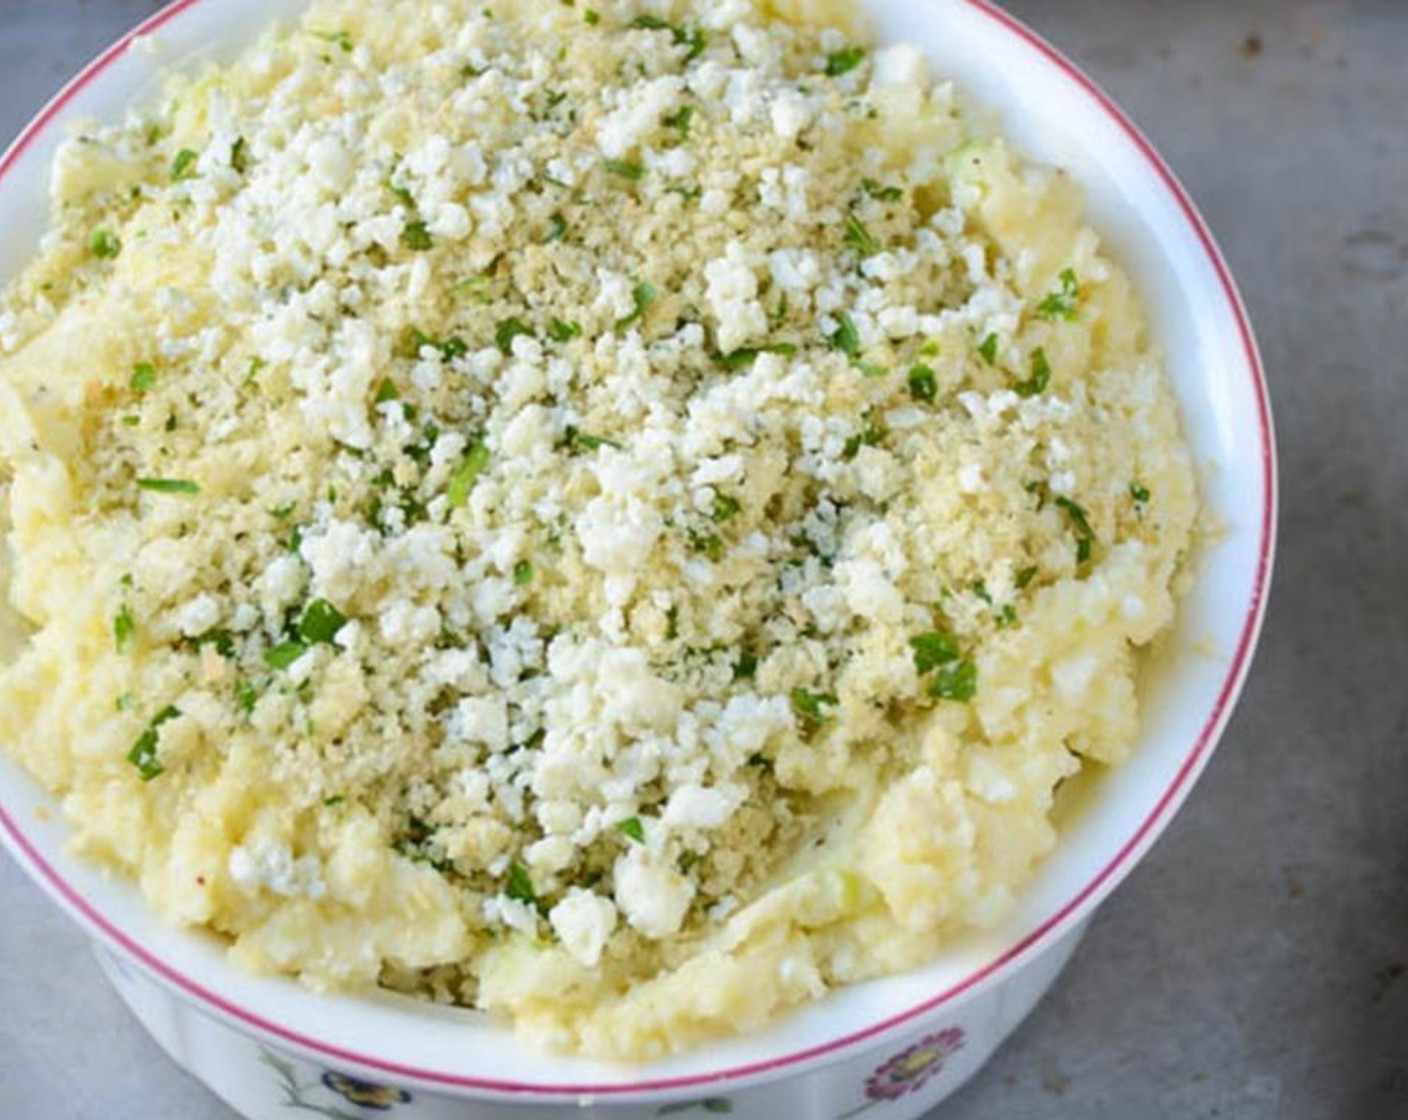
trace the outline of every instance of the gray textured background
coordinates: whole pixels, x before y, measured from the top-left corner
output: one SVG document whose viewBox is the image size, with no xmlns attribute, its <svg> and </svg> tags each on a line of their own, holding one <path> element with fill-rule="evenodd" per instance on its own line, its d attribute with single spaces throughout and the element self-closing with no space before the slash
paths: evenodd
<svg viewBox="0 0 1408 1120">
<path fill-rule="evenodd" d="M 1176 825 L 1099 915 L 1077 959 L 1047 1001 L 976 1081 L 938 1114 L 945 1120 L 1200 1120 L 1204 1118 L 1402 1120 L 1408 1111 L 1408 881 L 1408 336 L 1408 1 L 1013 0 L 1009 6 L 1085 66 L 1134 115 L 1184 179 L 1221 240 L 1249 303 L 1269 368 L 1281 444 L 1284 497 L 1279 575 L 1259 664 L 1222 748 Z M 0 862 L 0 1117 L 10 1120 L 230 1120 L 230 1114 L 159 1055 L 106 990 L 81 939 L 8 861 Z M 0 137 L 9 137 L 88 56 L 156 6 L 151 0 L 0 0 Z"/>
</svg>

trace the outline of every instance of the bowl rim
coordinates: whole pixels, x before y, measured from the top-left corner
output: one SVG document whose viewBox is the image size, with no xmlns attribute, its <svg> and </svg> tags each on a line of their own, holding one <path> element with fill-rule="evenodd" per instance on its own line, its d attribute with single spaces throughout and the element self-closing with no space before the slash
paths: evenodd
<svg viewBox="0 0 1408 1120">
<path fill-rule="evenodd" d="M 1221 250 L 1187 190 L 1150 141 L 1110 95 L 1046 39 L 992 0 L 955 0 L 1026 43 L 1065 76 L 1117 127 L 1165 188 L 1213 272 L 1220 295 L 1235 322 L 1255 401 L 1261 475 L 1261 510 L 1254 581 L 1237 642 L 1210 713 L 1170 781 L 1140 824 L 1101 868 L 1028 933 L 956 983 L 890 1016 L 780 1057 L 684 1076 L 585 1084 L 515 1082 L 412 1067 L 328 1043 L 259 1016 L 181 972 L 126 935 L 59 872 L 26 835 L 15 818 L 0 803 L 0 836 L 33 879 L 86 927 L 203 1009 L 315 1056 L 442 1088 L 542 1098 L 618 1096 L 731 1086 L 826 1059 L 837 1060 L 847 1051 L 976 993 L 1079 922 L 1118 883 L 1171 819 L 1217 744 L 1244 686 L 1265 616 L 1276 547 L 1278 496 L 1275 436 L 1265 372 L 1246 306 Z M 108 46 L 62 87 L 0 155 L 0 181 L 66 107 L 140 38 L 151 35 L 203 0 L 174 0 Z"/>
</svg>

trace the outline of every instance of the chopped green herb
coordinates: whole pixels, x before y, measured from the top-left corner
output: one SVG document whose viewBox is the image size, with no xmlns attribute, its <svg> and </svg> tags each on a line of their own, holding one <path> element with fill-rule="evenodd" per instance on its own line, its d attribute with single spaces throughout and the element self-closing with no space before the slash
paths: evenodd
<svg viewBox="0 0 1408 1120">
<path fill-rule="evenodd" d="M 868 378 L 877 378 L 887 376 L 889 372 L 888 368 L 878 364 L 864 361 L 857 361 L 856 366 L 862 375 Z"/>
<path fill-rule="evenodd" d="M 126 759 L 138 769 L 141 779 L 145 782 L 151 781 L 163 772 L 164 768 L 157 756 L 159 741 L 159 729 L 161 725 L 182 715 L 180 710 L 169 705 L 156 715 L 135 742 Z"/>
<path fill-rule="evenodd" d="M 648 282 L 640 282 L 633 290 L 634 310 L 627 316 L 616 323 L 618 329 L 625 327 L 639 320 L 650 306 L 655 302 L 658 294 L 656 289 Z"/>
<path fill-rule="evenodd" d="M 916 400 L 930 402 L 936 398 L 937 392 L 937 378 L 934 370 L 925 364 L 917 364 L 911 368 L 908 379 L 911 395 Z"/>
<path fill-rule="evenodd" d="M 113 619 L 112 628 L 115 650 L 120 653 L 124 652 L 129 644 L 135 629 L 135 623 L 128 607 L 124 605 Z"/>
<path fill-rule="evenodd" d="M 242 386 L 246 386 L 253 382 L 266 363 L 260 358 L 256 356 L 251 358 L 245 375 L 242 381 Z"/>
<path fill-rule="evenodd" d="M 281 521 L 286 520 L 293 512 L 296 506 L 292 503 L 272 508 L 267 511 L 274 519 Z"/>
<path fill-rule="evenodd" d="M 883 202 L 894 202 L 903 199 L 904 193 L 902 188 L 895 186 L 887 186 L 871 178 L 865 178 L 862 182 L 862 187 L 870 197 Z"/>
<path fill-rule="evenodd" d="M 791 693 L 791 703 L 794 710 L 803 720 L 812 724 L 823 724 L 829 717 L 823 708 L 837 705 L 839 701 L 835 695 L 823 693 L 814 693 L 804 688 L 794 688 Z"/>
<path fill-rule="evenodd" d="M 286 670 L 295 662 L 306 653 L 307 647 L 301 641 L 289 641 L 280 644 L 268 650 L 264 656 L 265 663 L 276 670 Z"/>
<path fill-rule="evenodd" d="M 416 220 L 406 224 L 401 235 L 401 243 L 413 251 L 425 251 L 433 248 L 433 239 L 425 222 L 420 220 Z"/>
<path fill-rule="evenodd" d="M 337 807 L 345 802 L 345 795 L 334 795 L 324 799 L 322 803 L 324 807 Z"/>
<path fill-rule="evenodd" d="M 843 75 L 855 69 L 866 58 L 866 50 L 858 46 L 853 46 L 828 54 L 825 69 L 825 73 L 829 76 L 835 77 Z"/>
<path fill-rule="evenodd" d="M 259 692 L 253 683 L 247 680 L 242 680 L 236 685 L 235 694 L 236 705 L 239 711 L 247 715 L 252 713 L 257 703 Z"/>
<path fill-rule="evenodd" d="M 231 149 L 231 167 L 238 174 L 245 174 L 250 166 L 247 142 L 243 136 L 236 139 Z"/>
<path fill-rule="evenodd" d="M 881 251 L 881 247 L 860 221 L 852 214 L 845 219 L 844 240 L 847 245 L 857 250 L 861 256 L 866 258 L 874 256 Z"/>
<path fill-rule="evenodd" d="M 194 482 L 186 480 L 154 478 L 137 478 L 136 485 L 142 490 L 159 493 L 193 495 L 200 492 L 200 487 Z"/>
<path fill-rule="evenodd" d="M 121 423 L 127 427 L 136 427 L 140 425 L 141 421 L 140 416 L 134 415 L 128 415 L 121 418 Z"/>
<path fill-rule="evenodd" d="M 989 606 L 993 606 L 993 600 L 985 582 L 980 580 L 972 584 L 971 590 L 976 597 Z"/>
<path fill-rule="evenodd" d="M 857 358 L 860 350 L 860 339 L 858 330 L 851 316 L 843 311 L 839 317 L 837 330 L 829 337 L 832 348 L 841 351 L 853 360 Z"/>
<path fill-rule="evenodd" d="M 536 893 L 530 874 L 523 865 L 515 861 L 510 866 L 504 890 L 505 895 L 509 898 L 526 904 L 541 910 L 543 906 Z"/>
<path fill-rule="evenodd" d="M 717 354 L 716 359 L 727 369 L 734 370 L 748 367 L 754 363 L 760 354 L 768 353 L 786 356 L 794 355 L 797 351 L 797 346 L 789 342 L 780 342 L 753 348 L 745 348 L 726 354 Z"/>
<path fill-rule="evenodd" d="M 525 586 L 532 581 L 534 574 L 534 568 L 531 562 L 524 560 L 520 560 L 514 566 L 512 574 L 513 582 L 516 586 Z"/>
<path fill-rule="evenodd" d="M 156 368 L 150 362 L 140 362 L 135 365 L 130 382 L 130 387 L 138 392 L 145 392 L 155 387 L 157 378 Z"/>
<path fill-rule="evenodd" d="M 580 323 L 575 321 L 565 321 L 554 317 L 547 330 L 550 338 L 559 343 L 566 343 L 582 335 L 583 329 Z"/>
<path fill-rule="evenodd" d="M 912 637 L 909 642 L 912 649 L 917 673 L 923 675 L 942 665 L 958 660 L 961 650 L 957 639 L 947 632 L 938 631 Z"/>
<path fill-rule="evenodd" d="M 1002 605 L 999 615 L 999 627 L 1009 627 L 1016 624 L 1018 616 L 1014 605 L 1010 603 Z"/>
<path fill-rule="evenodd" d="M 329 644 L 333 642 L 336 635 L 348 622 L 347 617 L 327 600 L 322 598 L 317 598 L 310 602 L 306 608 L 298 626 L 298 633 L 303 642 L 309 644 Z"/>
<path fill-rule="evenodd" d="M 744 650 L 739 653 L 733 671 L 735 680 L 754 679 L 758 665 L 758 659 L 755 653 L 748 650 Z"/>
<path fill-rule="evenodd" d="M 724 543 L 718 535 L 713 533 L 702 533 L 692 530 L 689 533 L 689 543 L 692 550 L 703 553 L 713 562 L 721 560 L 724 554 Z"/>
<path fill-rule="evenodd" d="M 337 31 L 315 31 L 308 32 L 314 37 L 337 45 L 346 53 L 350 53 L 353 49 L 353 42 L 349 33 L 345 30 Z"/>
<path fill-rule="evenodd" d="M 605 437 L 597 436 L 582 432 L 570 425 L 565 429 L 565 440 L 569 448 L 576 450 L 594 451 L 603 446 L 608 446 L 619 450 L 622 446 L 619 442 Z"/>
<path fill-rule="evenodd" d="M 641 15 L 634 18 L 628 26 L 633 29 L 646 30 L 663 30 L 674 31 L 673 25 L 661 18 L 649 15 Z"/>
<path fill-rule="evenodd" d="M 1088 520 L 1087 511 L 1079 504 L 1064 496 L 1057 496 L 1054 503 L 1066 513 L 1077 536 L 1077 563 L 1084 563 L 1091 558 L 1096 536 Z"/>
<path fill-rule="evenodd" d="M 414 196 L 408 188 L 394 184 L 389 178 L 386 183 L 387 190 L 408 210 L 417 210 L 417 204 Z"/>
<path fill-rule="evenodd" d="M 512 354 L 514 338 L 522 336 L 532 338 L 534 333 L 531 327 L 515 317 L 511 317 L 500 324 L 495 333 L 495 343 L 499 350 L 506 355 Z"/>
<path fill-rule="evenodd" d="M 1150 501 L 1151 493 L 1147 487 L 1138 482 L 1131 482 L 1129 488 L 1130 495 L 1137 505 L 1142 505 Z"/>
<path fill-rule="evenodd" d="M 881 445 L 889 434 L 888 430 L 883 424 L 867 416 L 865 427 L 858 433 L 848 438 L 843 447 L 843 458 L 847 461 L 854 459 L 862 447 L 873 447 Z"/>
<path fill-rule="evenodd" d="M 689 47 L 685 57 L 687 63 L 700 55 L 707 47 L 707 37 L 703 31 L 697 27 L 683 28 L 651 15 L 636 16 L 628 26 L 634 29 L 671 32 L 676 45 Z"/>
<path fill-rule="evenodd" d="M 461 508 L 467 503 L 469 495 L 480 474 L 487 468 L 490 460 L 489 448 L 481 441 L 473 445 L 453 474 L 448 484 L 447 493 L 448 504 L 451 509 Z"/>
<path fill-rule="evenodd" d="M 712 520 L 719 524 L 725 523 L 734 517 L 739 512 L 741 505 L 737 499 L 728 495 L 717 495 L 711 515 Z"/>
<path fill-rule="evenodd" d="M 634 162 L 614 159 L 608 159 L 603 162 L 604 169 L 614 175 L 633 181 L 639 181 L 645 176 L 645 169 L 643 165 Z"/>
<path fill-rule="evenodd" d="M 1080 294 L 1080 286 L 1076 275 L 1072 269 L 1068 268 L 1059 273 L 1060 289 L 1046 296 L 1037 307 L 1038 316 L 1049 319 L 1061 318 L 1070 321 L 1077 319 Z"/>
<path fill-rule="evenodd" d="M 971 701 L 976 694 L 977 670 L 975 663 L 967 659 L 962 659 L 939 667 L 928 689 L 929 695 L 934 698 L 965 702 Z"/>
<path fill-rule="evenodd" d="M 1048 386 L 1053 372 L 1043 348 L 1038 347 L 1031 354 L 1032 372 L 1029 378 L 1014 385 L 1014 390 L 1020 397 L 1029 398 L 1041 394 Z"/>
<path fill-rule="evenodd" d="M 1032 582 L 1038 574 L 1039 570 L 1037 566 L 1033 565 L 1022 569 L 1015 575 L 1015 587 L 1019 590 L 1025 590 Z"/>
<path fill-rule="evenodd" d="M 637 843 L 644 843 L 645 839 L 644 827 L 639 817 L 632 817 L 617 823 L 617 829 L 626 836 Z"/>
<path fill-rule="evenodd" d="M 600 23 L 601 18 L 598 12 L 592 9 L 586 9 L 584 13 L 584 21 L 589 25 L 594 26 Z"/>
<path fill-rule="evenodd" d="M 116 235 L 106 229 L 98 229 L 91 236 L 89 247 L 92 254 L 99 259 L 111 259 L 117 257 L 121 249 L 121 242 Z"/>
<path fill-rule="evenodd" d="M 701 28 L 694 26 L 687 29 L 682 39 L 677 32 L 676 38 L 677 44 L 688 47 L 684 60 L 688 64 L 704 53 L 708 45 L 708 36 Z"/>
<path fill-rule="evenodd" d="M 550 219 L 550 231 L 547 239 L 549 243 L 558 241 L 564 238 L 568 231 L 568 225 L 561 212 L 554 212 Z"/>
<path fill-rule="evenodd" d="M 375 403 L 379 404 L 397 401 L 401 399 L 400 391 L 390 378 L 385 378 L 378 387 L 374 399 Z"/>
<path fill-rule="evenodd" d="M 680 134 L 681 140 L 689 138 L 692 122 L 696 109 L 694 105 L 685 105 L 675 112 L 662 118 L 662 124 L 666 127 L 677 130 Z"/>
<path fill-rule="evenodd" d="M 978 348 L 978 352 L 989 365 L 995 365 L 999 343 L 998 336 L 994 333 L 989 333 L 984 339 Z"/>
<path fill-rule="evenodd" d="M 172 182 L 179 182 L 190 177 L 193 168 L 199 157 L 198 153 L 191 149 L 181 149 L 174 158 L 170 170 L 170 177 Z"/>
</svg>

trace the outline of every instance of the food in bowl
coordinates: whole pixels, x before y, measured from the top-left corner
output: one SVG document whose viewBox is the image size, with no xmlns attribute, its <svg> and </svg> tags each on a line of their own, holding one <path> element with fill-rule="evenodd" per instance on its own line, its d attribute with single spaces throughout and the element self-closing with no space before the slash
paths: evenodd
<svg viewBox="0 0 1408 1120">
<path fill-rule="evenodd" d="M 42 253 L 0 304 L 0 362 L 16 605 L 35 630 L 0 680 L 0 741 L 63 801 L 77 851 L 133 877 L 160 914 L 225 935 L 238 962 L 329 989 L 373 985 L 501 1013 L 537 1043 L 604 1057 L 641 1059 L 756 1026 L 831 987 L 920 965 L 959 929 L 996 922 L 1056 838 L 1053 791 L 1083 767 L 1117 763 L 1135 741 L 1137 650 L 1167 628 L 1197 506 L 1189 454 L 1134 292 L 1082 222 L 1078 191 L 1061 173 L 1024 166 L 905 45 L 872 50 L 846 7 L 822 4 L 377 4 L 324 1 L 228 66 L 172 79 L 160 106 L 74 137 L 53 169 L 54 223 Z"/>
</svg>

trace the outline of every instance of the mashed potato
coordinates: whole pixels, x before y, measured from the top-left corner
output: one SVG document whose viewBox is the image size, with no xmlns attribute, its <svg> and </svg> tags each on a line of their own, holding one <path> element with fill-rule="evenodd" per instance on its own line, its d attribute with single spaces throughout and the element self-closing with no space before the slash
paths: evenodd
<svg viewBox="0 0 1408 1120">
<path fill-rule="evenodd" d="M 1135 651 L 1167 626 L 1197 501 L 1178 418 L 1129 284 L 1081 221 L 1078 193 L 1061 173 L 1030 167 L 978 130 L 915 49 L 871 47 L 843 13 L 809 2 L 389 3 L 319 0 L 297 28 L 273 32 L 232 66 L 172 80 L 159 108 L 72 138 L 53 168 L 54 221 L 41 255 L 0 301 L 0 435 L 11 500 L 12 600 L 34 628 L 28 648 L 0 675 L 0 742 L 63 800 L 77 852 L 129 874 L 163 916 L 224 933 L 239 964 L 331 989 L 373 984 L 501 1013 L 537 1043 L 596 1055 L 640 1059 L 757 1025 L 831 987 L 922 964 L 957 930 L 998 921 L 1055 837 L 1053 789 L 1083 767 L 1118 762 L 1136 738 Z"/>
</svg>

